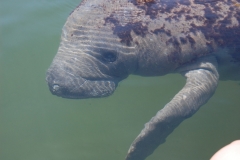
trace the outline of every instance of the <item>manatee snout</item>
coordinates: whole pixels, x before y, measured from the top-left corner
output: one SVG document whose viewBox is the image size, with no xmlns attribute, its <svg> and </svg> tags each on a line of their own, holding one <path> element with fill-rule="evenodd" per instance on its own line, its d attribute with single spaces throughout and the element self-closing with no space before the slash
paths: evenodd
<svg viewBox="0 0 240 160">
<path fill-rule="evenodd" d="M 48 84 L 51 93 L 60 97 L 66 98 L 77 99 L 96 98 L 105 97 L 111 95 L 115 90 L 117 86 L 119 81 L 117 80 L 101 78 L 96 78 L 92 79 L 84 78 L 81 76 L 73 73 L 62 70 L 60 65 L 56 67 L 52 67 L 47 71 L 46 80 Z M 92 74 L 90 71 L 88 74 Z"/>
<path fill-rule="evenodd" d="M 75 83 L 74 82 L 74 77 L 68 76 L 64 76 L 60 73 L 56 72 L 58 71 L 52 71 L 52 70 L 47 72 L 46 80 L 48 84 L 49 90 L 50 90 L 52 94 L 62 97 L 67 98 L 76 98 L 79 94 L 80 93 L 76 94 L 76 92 L 77 88 Z M 82 79 L 82 82 L 78 82 L 83 84 L 85 80 Z"/>
</svg>

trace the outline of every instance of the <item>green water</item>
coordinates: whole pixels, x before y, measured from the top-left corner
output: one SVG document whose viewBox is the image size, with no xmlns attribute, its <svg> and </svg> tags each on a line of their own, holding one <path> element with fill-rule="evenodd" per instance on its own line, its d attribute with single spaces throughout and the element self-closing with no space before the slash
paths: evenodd
<svg viewBox="0 0 240 160">
<path fill-rule="evenodd" d="M 160 109 L 165 105 L 184 84 L 184 79 L 178 75 L 170 75 L 162 77 L 148 78 L 133 76 L 122 82 L 116 92 L 111 97 L 99 99 L 77 100 L 64 99 L 51 95 L 45 81 L 45 73 L 57 51 L 62 27 L 68 15 L 78 4 L 80 0 L 54 0 L 50 1 L 44 0 L 22 0 L 18 1 L 6 0 L 0 3 L 0 160 L 123 160 L 131 143 L 139 133 L 145 123 Z M 239 103 L 240 89 L 239 82 L 226 81 L 219 83 L 219 87 L 212 99 L 191 118 L 185 121 L 168 137 L 167 141 L 156 150 L 147 160 L 200 160 L 209 159 L 214 152 L 224 145 L 236 139 L 240 139 L 240 110 Z"/>
</svg>

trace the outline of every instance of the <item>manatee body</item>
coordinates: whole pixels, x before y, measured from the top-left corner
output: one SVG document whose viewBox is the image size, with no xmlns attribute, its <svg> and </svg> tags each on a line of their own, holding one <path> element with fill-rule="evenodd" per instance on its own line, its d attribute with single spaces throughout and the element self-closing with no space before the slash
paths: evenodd
<svg viewBox="0 0 240 160">
<path fill-rule="evenodd" d="M 60 46 L 57 54 L 48 70 L 46 79 L 48 83 L 50 90 L 55 95 L 67 98 L 86 98 L 105 97 L 111 95 L 115 90 L 119 82 L 124 79 L 130 74 L 145 76 L 162 76 L 169 73 L 179 73 L 186 78 L 186 84 L 174 97 L 171 101 L 167 104 L 146 124 L 144 128 L 131 145 L 125 160 L 143 160 L 155 150 L 160 144 L 164 143 L 166 138 L 182 121 L 192 116 L 202 105 L 206 103 L 215 92 L 219 79 L 226 80 L 240 80 L 240 0 L 83 0 L 80 4 L 69 16 L 63 28 Z"/>
</svg>

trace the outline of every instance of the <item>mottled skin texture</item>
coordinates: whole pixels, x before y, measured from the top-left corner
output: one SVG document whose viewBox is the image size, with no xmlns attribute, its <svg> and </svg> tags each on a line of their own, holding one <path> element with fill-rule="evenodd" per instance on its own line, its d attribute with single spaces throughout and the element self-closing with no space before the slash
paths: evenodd
<svg viewBox="0 0 240 160">
<path fill-rule="evenodd" d="M 179 73 L 186 77 L 186 84 L 163 109 L 158 112 L 147 124 L 131 145 L 125 160 L 143 160 L 154 151 L 179 124 L 185 119 L 190 117 L 204 104 L 205 104 L 214 93 L 219 79 L 240 80 L 240 0 L 83 0 L 80 4 L 70 15 L 63 29 L 60 47 L 47 73 L 47 81 L 51 92 L 56 95 L 67 98 L 86 98 L 103 97 L 111 95 L 117 87 L 118 82 L 124 79 L 130 74 L 134 74 L 144 76 L 162 76 L 169 73 Z"/>
</svg>

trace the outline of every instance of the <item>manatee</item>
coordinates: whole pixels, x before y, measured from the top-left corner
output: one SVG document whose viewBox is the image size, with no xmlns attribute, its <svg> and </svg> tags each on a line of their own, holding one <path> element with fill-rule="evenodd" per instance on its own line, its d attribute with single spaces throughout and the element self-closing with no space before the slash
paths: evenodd
<svg viewBox="0 0 240 160">
<path fill-rule="evenodd" d="M 62 30 L 61 41 L 58 51 L 52 63 L 47 72 L 46 78 L 50 91 L 55 95 L 66 98 L 84 99 L 87 98 L 99 98 L 108 96 L 113 94 L 120 81 L 126 78 L 131 74 L 143 76 L 163 76 L 170 73 L 176 73 L 180 74 L 186 78 L 186 83 L 180 91 L 147 123 L 131 145 L 125 159 L 128 160 L 143 160 L 155 151 L 157 147 L 164 142 L 168 135 L 184 120 L 190 117 L 200 109 L 213 95 L 217 87 L 219 80 L 240 80 L 240 0 L 83 0 L 79 5 L 69 16 Z"/>
</svg>

